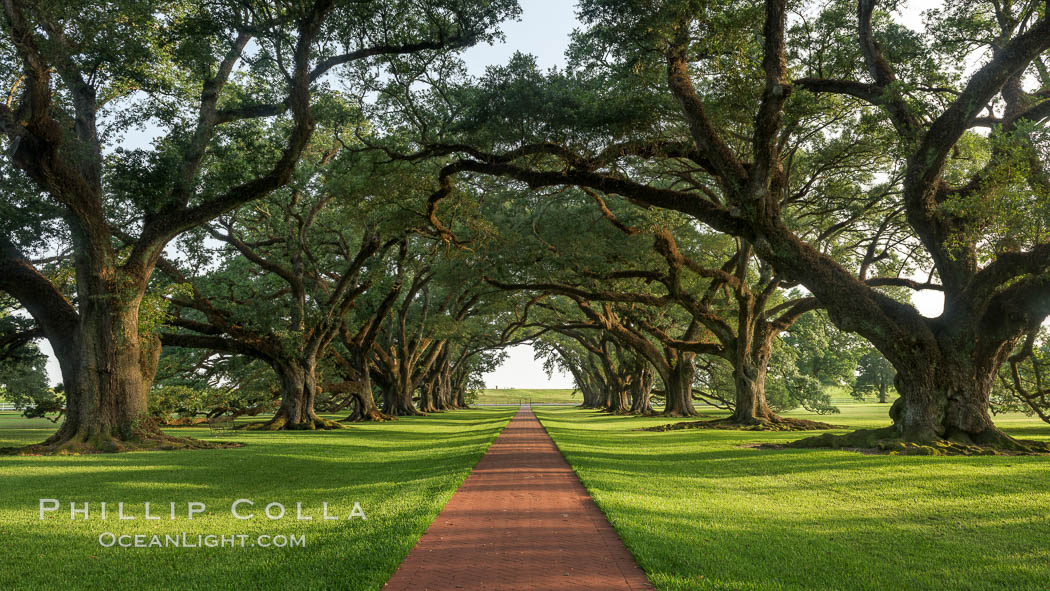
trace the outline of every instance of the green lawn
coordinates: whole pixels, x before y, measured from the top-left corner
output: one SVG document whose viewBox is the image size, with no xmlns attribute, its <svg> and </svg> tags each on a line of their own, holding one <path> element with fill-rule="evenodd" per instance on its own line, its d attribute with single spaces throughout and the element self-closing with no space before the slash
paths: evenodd
<svg viewBox="0 0 1050 591">
<path fill-rule="evenodd" d="M 569 389 L 487 389 L 480 392 L 476 404 L 516 404 L 523 403 L 528 404 L 530 400 L 534 403 L 561 403 L 580 404 L 582 400 L 580 393 L 573 394 L 573 390 Z"/>
<path fill-rule="evenodd" d="M 1050 589 L 1050 459 L 1043 457 L 931 457 L 871 455 L 832 450 L 760 450 L 740 446 L 758 441 L 790 441 L 800 434 L 693 430 L 645 433 L 635 429 L 669 422 L 663 418 L 614 417 L 571 408 L 536 408 L 538 416 L 656 586 L 663 590 L 721 589 L 725 590 L 852 589 L 889 590 L 959 590 L 976 589 L 1022 591 Z M 833 423 L 854 426 L 885 426 L 889 405 L 842 402 L 842 414 L 823 417 Z M 1050 439 L 1050 425 L 1016 415 L 996 419 L 1013 434 L 1027 438 Z M 788 413 L 813 418 L 811 413 Z"/>
<path fill-rule="evenodd" d="M 248 444 L 236 449 L 47 457 L 0 457 L 0 556 L 0 590 L 105 589 L 109 590 L 322 589 L 377 590 L 386 581 L 513 413 L 510 407 L 455 412 L 326 432 L 235 432 L 220 437 Z M 193 542 L 197 534 L 248 534 L 251 542 L 259 535 L 305 535 L 305 548 L 103 548 L 97 539 L 102 532 L 158 535 L 187 533 Z M 8 412 L 0 418 L 0 447 L 41 441 L 56 427 L 45 420 L 28 421 Z M 229 512 L 230 503 L 241 497 L 254 500 L 255 520 L 238 521 Z M 91 502 L 91 521 L 69 521 L 69 501 Z M 60 499 L 63 509 L 38 520 L 39 498 Z M 266 503 L 284 503 L 289 514 L 272 522 L 262 515 Z M 186 502 L 205 502 L 208 512 L 186 520 Z M 115 517 L 116 502 L 124 502 L 136 521 L 118 521 Z M 205 429 L 179 428 L 168 432 L 214 439 Z M 143 503 L 149 501 L 163 520 L 143 521 Z M 345 520 L 356 500 L 369 519 Z M 322 521 L 322 501 L 342 520 Z M 313 521 L 295 520 L 296 501 Z M 97 512 L 101 501 L 107 501 L 108 520 L 100 521 Z M 178 520 L 168 520 L 169 502 L 177 502 Z"/>
</svg>

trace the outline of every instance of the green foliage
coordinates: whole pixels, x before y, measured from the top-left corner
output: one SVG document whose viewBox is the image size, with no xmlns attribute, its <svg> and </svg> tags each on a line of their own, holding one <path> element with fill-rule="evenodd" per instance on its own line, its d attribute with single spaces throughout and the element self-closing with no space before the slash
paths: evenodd
<svg viewBox="0 0 1050 591">
<path fill-rule="evenodd" d="M 46 368 L 47 358 L 34 343 L 23 346 L 21 351 L 0 360 L 0 399 L 13 403 L 28 418 L 43 417 L 48 414 L 57 413 L 61 414 L 64 410 L 65 400 L 61 385 L 54 388 L 50 387 Z"/>
<path fill-rule="evenodd" d="M 894 380 L 896 376 L 896 372 L 891 364 L 882 354 L 870 348 L 866 353 L 859 358 L 857 364 L 857 376 L 850 393 L 856 400 L 862 400 L 873 395 L 877 397 L 878 402 L 887 402 L 891 396 L 895 394 Z"/>
<path fill-rule="evenodd" d="M 272 411 L 279 402 L 277 383 L 270 368 L 258 360 L 243 356 L 225 354 L 204 349 L 165 347 L 162 352 L 149 401 L 150 414 L 167 422 L 180 418 L 207 416 L 257 414 Z"/>
<path fill-rule="evenodd" d="M 850 386 L 854 382 L 858 358 L 869 348 L 865 340 L 854 334 L 839 330 L 831 323 L 824 311 L 816 311 L 806 314 L 796 321 L 782 338 L 785 345 L 793 349 L 799 374 L 813 379 L 823 386 Z"/>
<path fill-rule="evenodd" d="M 813 375 L 801 372 L 800 363 L 801 351 L 784 340 L 777 340 L 774 345 L 774 350 L 769 365 L 770 377 L 767 382 L 767 400 L 771 408 L 778 413 L 801 407 L 808 411 L 823 415 L 839 413 L 839 409 L 831 403 L 830 391 L 823 382 Z"/>
<path fill-rule="evenodd" d="M 204 416 L 212 417 L 230 414 L 235 416 L 246 413 L 254 415 L 259 413 L 270 412 L 276 410 L 277 404 L 271 395 L 260 399 L 247 389 L 243 391 L 238 388 L 207 388 L 199 389 L 184 385 L 167 385 L 161 384 L 151 389 L 149 401 L 149 414 L 167 423 L 179 418 L 190 418 Z"/>
<path fill-rule="evenodd" d="M 1039 329 L 1032 337 L 1031 342 L 1026 341 L 1018 344 L 1009 361 L 1000 368 L 998 378 L 992 389 L 992 410 L 997 414 L 1008 412 L 1022 412 L 1029 416 L 1036 416 L 1045 422 L 1050 423 L 1050 329 L 1044 328 Z"/>
<path fill-rule="evenodd" d="M 51 389 L 47 372 L 47 358 L 34 341 L 33 333 L 34 325 L 31 319 L 14 314 L 17 305 L 10 299 L 0 295 L 0 400 L 12 403 L 23 412 L 24 416 L 34 418 L 64 411 L 65 402 L 61 385 Z"/>
</svg>

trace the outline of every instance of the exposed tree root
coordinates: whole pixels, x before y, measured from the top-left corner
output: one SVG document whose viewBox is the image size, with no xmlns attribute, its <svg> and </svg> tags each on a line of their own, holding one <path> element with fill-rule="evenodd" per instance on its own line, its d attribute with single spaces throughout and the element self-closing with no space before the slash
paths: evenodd
<svg viewBox="0 0 1050 591">
<path fill-rule="evenodd" d="M 615 411 L 605 409 L 601 409 L 598 411 L 602 414 L 612 416 L 643 416 L 647 417 L 652 416 L 656 416 L 659 414 L 651 410 L 645 411 L 631 410 L 627 409 Z"/>
<path fill-rule="evenodd" d="M 182 417 L 163 422 L 161 426 L 168 427 L 176 427 L 189 426 L 208 425 L 209 419 L 205 417 Z"/>
<path fill-rule="evenodd" d="M 708 429 L 731 430 L 760 431 L 799 431 L 836 429 L 844 427 L 811 420 L 780 417 L 776 417 L 775 419 L 745 423 L 736 422 L 731 418 L 722 418 L 713 420 L 680 422 L 646 428 L 642 430 L 659 432 L 686 429 Z"/>
<path fill-rule="evenodd" d="M 677 410 L 673 410 L 669 411 L 666 410 L 658 414 L 661 415 L 659 416 L 689 418 L 692 417 L 699 417 L 703 416 L 700 412 L 685 412 Z"/>
<path fill-rule="evenodd" d="M 355 413 L 342 420 L 341 422 L 381 422 L 397 420 L 397 417 L 382 412 L 377 409 L 374 409 L 364 413 Z"/>
<path fill-rule="evenodd" d="M 42 443 L 21 447 L 0 448 L 0 455 L 72 455 L 142 451 L 198 449 L 213 449 L 243 447 L 244 443 L 216 441 L 205 441 L 192 438 L 176 437 L 165 434 L 153 426 L 134 432 L 131 437 L 123 439 L 110 433 L 95 431 L 81 431 L 68 438 L 59 438 L 58 434 Z"/>
<path fill-rule="evenodd" d="M 844 449 L 863 452 L 908 455 L 1032 455 L 1050 453 L 1050 442 L 1018 440 L 995 428 L 976 434 L 959 432 L 947 433 L 944 438 L 929 434 L 913 436 L 904 435 L 892 426 L 878 429 L 860 430 L 841 435 L 825 434 L 796 441 L 787 444 L 767 447 L 790 448 L 821 448 Z"/>
<path fill-rule="evenodd" d="M 316 416 L 316 415 L 308 417 L 303 421 L 295 422 L 290 421 L 286 415 L 281 414 L 266 422 L 248 424 L 242 428 L 250 430 L 275 431 L 280 430 L 325 430 L 346 429 L 350 427 L 338 422 Z"/>
<path fill-rule="evenodd" d="M 394 408 L 389 410 L 387 414 L 390 416 L 427 416 L 427 413 L 420 411 L 413 406 L 406 408 Z"/>
</svg>

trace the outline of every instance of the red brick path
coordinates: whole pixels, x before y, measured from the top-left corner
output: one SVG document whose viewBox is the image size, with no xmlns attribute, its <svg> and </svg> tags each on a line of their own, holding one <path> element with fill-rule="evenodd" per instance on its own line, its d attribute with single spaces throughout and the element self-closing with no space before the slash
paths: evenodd
<svg viewBox="0 0 1050 591">
<path fill-rule="evenodd" d="M 644 574 L 570 468 L 529 408 L 522 407 L 471 473 L 388 582 L 383 591 L 527 591 L 557 591 L 580 590 L 609 591 L 652 589 Z"/>
</svg>

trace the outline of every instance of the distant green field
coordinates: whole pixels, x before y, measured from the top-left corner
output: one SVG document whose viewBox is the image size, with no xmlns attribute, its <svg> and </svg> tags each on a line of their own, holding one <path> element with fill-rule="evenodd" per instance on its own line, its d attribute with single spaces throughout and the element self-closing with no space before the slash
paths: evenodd
<svg viewBox="0 0 1050 591">
<path fill-rule="evenodd" d="M 481 404 L 511 404 L 528 403 L 530 399 L 535 403 L 567 403 L 578 404 L 582 402 L 581 394 L 570 389 L 486 389 L 481 391 L 476 403 Z M 860 408 L 856 405 L 869 409 L 864 413 L 875 413 L 882 412 L 882 418 L 887 415 L 890 404 L 881 405 L 870 401 L 859 403 L 849 395 L 848 389 L 839 387 L 828 387 L 832 403 L 841 408 Z M 697 406 L 698 410 L 704 413 L 714 413 L 718 410 L 698 402 Z M 817 415 L 800 410 L 801 415 L 811 418 Z M 894 395 L 889 402 L 893 402 Z M 883 411 L 877 410 L 884 407 Z"/>
<path fill-rule="evenodd" d="M 663 591 L 930 590 L 1045 591 L 1050 588 L 1050 473 L 1047 457 L 988 456 L 948 457 L 869 455 L 848 451 L 806 449 L 762 450 L 743 446 L 763 442 L 785 442 L 804 437 L 807 433 L 694 430 L 647 432 L 638 428 L 668 423 L 670 419 L 614 416 L 576 408 L 537 407 L 536 414 L 656 587 Z M 787 415 L 818 419 L 852 428 L 886 426 L 890 404 L 836 401 L 842 413 L 820 416 L 798 410 Z M 1018 438 L 1050 439 L 1050 425 L 1019 414 L 995 416 L 996 423 Z"/>
<path fill-rule="evenodd" d="M 476 404 L 515 404 L 522 403 L 527 404 L 530 400 L 534 403 L 571 403 L 578 404 L 582 402 L 581 396 L 578 392 L 574 394 L 572 389 L 487 389 L 482 391 L 477 400 Z"/>
<path fill-rule="evenodd" d="M 295 432 L 234 431 L 216 435 L 202 428 L 172 428 L 170 434 L 244 442 L 246 447 L 230 449 L 144 452 L 108 455 L 0 457 L 0 553 L 5 558 L 0 573 L 0 591 L 57 591 L 69 589 L 146 590 L 230 590 L 341 589 L 361 591 L 380 589 L 512 415 L 512 408 L 482 408 L 359 426 L 339 431 Z M 198 535 L 247 535 L 249 547 L 102 547 L 99 535 L 144 534 L 146 542 L 185 532 L 194 544 Z M 50 421 L 18 419 L 16 412 L 0 414 L 0 447 L 40 442 L 57 428 Z M 305 536 L 305 547 L 262 548 L 255 544 L 260 536 Z M 230 513 L 231 502 L 242 498 L 253 500 L 255 519 L 237 520 Z M 90 503 L 90 520 L 70 520 L 69 502 Z M 62 508 L 38 520 L 40 498 L 60 500 Z M 284 505 L 288 514 L 277 520 L 266 519 L 263 508 L 274 501 Z M 188 501 L 205 503 L 207 511 L 191 520 L 186 518 Z M 114 513 L 118 502 L 124 502 L 136 520 L 119 521 Z M 369 519 L 346 520 L 356 500 Z M 157 521 L 144 520 L 144 502 L 151 502 Z M 322 520 L 324 501 L 341 520 Z M 107 520 L 99 520 L 100 502 L 108 502 Z M 301 501 L 307 521 L 297 520 L 296 503 Z M 169 503 L 176 503 L 177 520 L 169 519 Z"/>
</svg>

